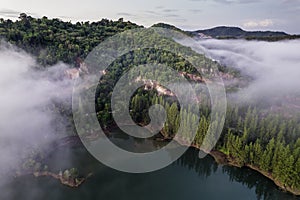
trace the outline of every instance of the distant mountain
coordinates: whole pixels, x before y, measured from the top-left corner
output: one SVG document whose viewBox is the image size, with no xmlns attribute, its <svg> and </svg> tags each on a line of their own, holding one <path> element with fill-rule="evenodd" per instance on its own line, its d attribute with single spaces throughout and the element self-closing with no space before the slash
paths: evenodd
<svg viewBox="0 0 300 200">
<path fill-rule="evenodd" d="M 200 30 L 189 32 L 196 36 L 198 36 L 202 38 L 206 38 L 227 39 L 251 39 L 270 40 L 292 39 L 299 38 L 299 36 L 295 35 L 290 35 L 284 32 L 272 31 L 246 31 L 238 27 L 237 27 L 218 26 L 220 27 L 211 28 L 211 29 Z"/>
<path fill-rule="evenodd" d="M 276 31 L 246 31 L 238 27 L 233 27 L 221 26 L 209 29 L 200 30 L 194 31 L 185 31 L 181 29 L 176 27 L 176 26 L 164 23 L 158 23 L 151 26 L 154 27 L 159 27 L 172 29 L 186 34 L 190 36 L 194 36 L 198 38 L 207 39 L 211 38 L 220 39 L 240 39 L 253 40 L 274 41 L 284 40 L 295 39 L 300 39 L 300 35 L 291 35 L 284 32 Z"/>
</svg>

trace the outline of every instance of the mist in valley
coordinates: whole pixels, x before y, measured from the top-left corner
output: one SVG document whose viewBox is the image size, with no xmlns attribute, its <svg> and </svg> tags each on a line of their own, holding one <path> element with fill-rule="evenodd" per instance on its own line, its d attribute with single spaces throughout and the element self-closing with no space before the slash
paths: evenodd
<svg viewBox="0 0 300 200">
<path fill-rule="evenodd" d="M 6 183 L 8 179 L 8 174 L 14 175 L 15 171 L 32 152 L 38 151 L 50 143 L 66 136 L 67 128 L 70 124 L 69 119 L 57 112 L 55 104 L 65 104 L 69 105 L 72 92 L 72 85 L 73 81 L 65 77 L 65 70 L 71 68 L 67 64 L 61 63 L 45 68 L 38 65 L 35 58 L 23 51 L 5 42 L 1 42 L 0 47 L 0 85 L 1 89 L 0 102 L 0 185 Z M 300 65 L 300 40 L 273 42 L 234 40 L 219 40 L 210 39 L 206 40 L 200 40 L 191 42 L 181 41 L 182 44 L 190 46 L 199 53 L 203 53 L 208 57 L 213 59 L 226 66 L 240 70 L 242 76 L 249 76 L 253 79 L 247 87 L 242 87 L 236 92 L 228 94 L 229 101 L 233 99 L 243 103 L 256 103 L 262 100 L 267 101 L 270 105 L 274 104 L 287 102 L 287 106 L 296 111 L 300 109 L 299 99 L 300 95 Z M 198 91 L 207 91 L 199 85 Z M 183 85 L 182 91 L 186 92 Z"/>
<path fill-rule="evenodd" d="M 5 182 L 8 175 L 14 175 L 18 167 L 32 154 L 36 151 L 40 151 L 51 142 L 65 136 L 66 129 L 70 122 L 61 115 L 54 104 L 62 104 L 70 101 L 72 85 L 72 81 L 68 79 L 64 78 L 64 71 L 70 67 L 63 63 L 59 63 L 46 69 L 42 69 L 36 62 L 35 58 L 21 50 L 7 43 L 2 41 L 0 45 L 0 89 L 1 93 L 0 98 L 0 161 L 0 184 Z"/>
<path fill-rule="evenodd" d="M 72 81 L 65 78 L 64 74 L 65 70 L 69 68 L 66 64 L 60 63 L 42 70 L 36 62 L 35 58 L 21 50 L 5 42 L 1 42 L 0 49 L 0 84 L 1 90 L 0 103 L 1 117 L 0 124 L 0 157 L 1 161 L 0 166 L 0 170 L 1 176 L 6 174 L 13 169 L 34 149 L 39 149 L 45 144 L 65 136 L 66 127 L 70 122 L 58 113 L 54 111 L 53 102 L 61 104 L 70 101 L 72 85 Z M 219 40 L 210 39 L 191 42 L 181 41 L 182 44 L 190 46 L 199 53 L 203 53 L 208 57 L 213 59 L 228 67 L 232 67 L 241 71 L 242 75 L 246 75 L 254 78 L 247 87 L 241 89 L 236 93 L 228 94 L 229 97 L 233 97 L 241 102 L 256 102 L 262 99 L 271 103 L 280 101 L 290 101 L 291 106 L 298 108 L 300 89 L 299 90 L 300 80 L 300 55 L 299 51 L 300 47 L 300 40 L 272 42 L 234 40 Z"/>
<path fill-rule="evenodd" d="M 259 104 L 263 102 L 264 105 L 268 104 L 268 106 L 280 106 L 284 105 L 287 108 L 294 111 L 300 110 L 300 91 L 299 87 L 300 83 L 300 55 L 299 51 L 300 47 L 300 40 L 290 40 L 273 42 L 257 41 L 235 40 L 225 40 L 206 39 L 202 40 L 195 40 L 191 42 L 186 40 L 180 41 L 183 45 L 189 46 L 199 53 L 203 53 L 208 57 L 227 67 L 236 69 L 245 77 L 249 77 L 252 79 L 247 86 L 240 87 L 238 92 L 230 93 L 227 94 L 229 101 L 242 104 Z"/>
</svg>

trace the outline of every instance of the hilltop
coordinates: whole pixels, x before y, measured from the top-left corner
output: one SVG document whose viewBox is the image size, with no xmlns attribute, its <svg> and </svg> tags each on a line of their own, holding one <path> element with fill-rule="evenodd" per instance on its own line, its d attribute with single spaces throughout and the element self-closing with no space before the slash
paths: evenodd
<svg viewBox="0 0 300 200">
<path fill-rule="evenodd" d="M 220 27 L 216 27 L 208 29 L 193 31 L 189 32 L 192 34 L 196 36 L 208 38 L 223 39 L 248 39 L 267 40 L 276 40 L 289 39 L 293 39 L 300 38 L 300 36 L 298 35 L 291 35 L 281 31 L 246 31 L 238 27 L 218 26 Z"/>
</svg>

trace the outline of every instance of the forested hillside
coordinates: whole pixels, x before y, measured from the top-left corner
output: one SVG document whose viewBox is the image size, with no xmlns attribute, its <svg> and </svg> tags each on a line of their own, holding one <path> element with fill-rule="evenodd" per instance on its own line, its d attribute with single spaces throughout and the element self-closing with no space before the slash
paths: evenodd
<svg viewBox="0 0 300 200">
<path fill-rule="evenodd" d="M 45 17 L 39 19 L 28 16 L 25 13 L 21 14 L 18 21 L 14 22 L 9 19 L 8 20 L 0 19 L 0 37 L 36 56 L 39 63 L 43 65 L 51 65 L 59 61 L 71 64 L 75 64 L 78 57 L 84 59 L 91 50 L 106 38 L 120 32 L 129 29 L 142 27 L 130 22 L 125 22 L 121 19 L 114 21 L 106 19 L 96 22 L 79 22 L 75 24 L 68 22 L 64 22 L 59 19 L 49 19 Z"/>
<path fill-rule="evenodd" d="M 272 178 L 281 188 L 300 195 L 300 139 L 299 135 L 300 129 L 300 116 L 287 117 L 278 113 L 269 112 L 266 106 L 258 105 L 241 105 L 229 102 L 223 133 L 215 149 L 224 153 L 232 164 L 240 166 L 249 166 L 258 170 Z M 60 61 L 71 64 L 75 67 L 89 54 L 91 50 L 106 38 L 129 29 L 142 27 L 130 22 L 125 22 L 121 19 L 114 21 L 103 19 L 98 22 L 88 22 L 72 24 L 71 22 L 64 22 L 58 19 L 49 19 L 45 17 L 37 19 L 21 13 L 20 18 L 17 22 L 0 19 L 0 37 L 34 55 L 42 66 L 50 65 Z M 210 100 L 203 95 L 203 88 L 197 88 L 198 94 L 201 98 L 199 102 L 200 112 L 200 120 L 196 120 L 195 114 L 186 109 L 181 109 L 178 100 L 169 93 L 161 94 L 153 87 L 149 89 L 141 88 L 132 96 L 130 104 L 131 115 L 134 121 L 141 126 L 149 123 L 148 108 L 154 104 L 161 104 L 166 108 L 167 118 L 164 128 L 160 133 L 164 138 L 172 138 L 178 129 L 180 113 L 185 117 L 184 126 L 186 131 L 182 140 L 189 140 L 191 134 L 189 130 L 190 124 L 199 124 L 193 146 L 201 146 L 210 124 Z M 107 72 L 100 81 L 95 99 L 98 118 L 101 125 L 106 128 L 115 125 L 112 117 L 110 101 L 112 89 L 122 74 L 134 66 L 147 63 L 166 64 L 187 78 L 192 83 L 197 83 L 196 78 L 190 78 L 189 74 L 195 75 L 204 88 L 205 80 L 184 58 L 166 51 L 153 49 L 144 49 L 127 53 L 111 64 Z M 229 75 L 234 78 L 242 76 L 238 71 L 229 67 L 222 66 L 200 54 L 202 61 L 201 69 L 210 71 L 213 66 L 219 69 L 222 74 Z M 167 80 L 170 77 L 166 73 L 163 79 Z M 159 23 L 157 26 L 170 27 Z M 150 73 L 163 73 L 158 70 Z M 156 38 L 150 38 L 149 41 L 155 41 Z M 192 50 L 186 47 L 186 51 Z M 176 26 L 171 28 L 176 30 Z M 283 36 L 279 33 L 278 37 Z"/>
</svg>

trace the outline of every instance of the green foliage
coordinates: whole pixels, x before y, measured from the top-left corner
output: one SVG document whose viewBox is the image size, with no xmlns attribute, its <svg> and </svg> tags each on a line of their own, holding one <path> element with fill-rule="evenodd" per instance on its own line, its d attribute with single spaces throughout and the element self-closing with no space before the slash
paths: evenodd
<svg viewBox="0 0 300 200">
<path fill-rule="evenodd" d="M 226 118 L 224 132 L 216 148 L 234 158 L 239 165 L 251 165 L 271 174 L 275 179 L 292 188 L 300 189 L 300 140 L 299 136 L 300 128 L 300 119 L 289 119 L 272 114 L 259 115 L 256 107 L 242 106 L 229 107 Z M 24 49 L 37 57 L 39 63 L 45 66 L 61 61 L 72 64 L 77 65 L 79 59 L 84 59 L 91 50 L 106 38 L 128 29 L 138 28 L 139 26 L 130 22 L 125 22 L 121 19 L 117 21 L 103 19 L 98 22 L 79 22 L 75 24 L 45 17 L 38 19 L 33 18 L 22 13 L 16 22 L 0 19 L 0 37 Z M 193 144 L 200 147 L 209 128 L 210 118 L 209 99 L 202 97 L 200 106 L 200 119 L 188 108 L 181 108 L 176 98 L 161 94 L 154 90 L 146 91 L 141 87 L 131 98 L 129 107 L 132 118 L 137 124 L 144 125 L 149 123 L 150 119 L 148 113 L 149 107 L 154 104 L 160 104 L 166 109 L 167 119 L 161 132 L 166 137 L 174 137 L 180 126 L 183 126 L 183 139 L 190 140 L 191 134 L 195 131 L 196 135 Z M 148 49 L 141 49 L 124 54 L 110 65 L 106 75 L 102 76 L 95 95 L 97 116 L 101 125 L 106 128 L 114 124 L 111 111 L 111 100 L 112 90 L 116 83 L 122 75 L 134 66 L 142 65 L 147 63 L 158 64 L 164 64 L 179 72 L 185 72 L 202 77 L 193 66 L 183 58 L 166 50 Z M 220 65 L 208 59 L 203 55 L 199 55 L 200 63 L 201 69 L 209 70 L 216 67 L 224 73 L 229 73 L 236 77 L 241 75 L 237 72 Z M 28 159 L 22 166 L 26 169 L 42 170 L 43 166 L 33 159 Z M 146 67 L 144 73 L 160 74 L 160 81 L 170 80 L 169 74 L 158 70 L 149 72 Z M 76 169 L 64 171 L 63 176 L 67 178 L 75 178 L 79 175 Z M 171 49 L 183 48 L 167 40 L 165 45 Z M 177 28 L 166 24 L 157 24 L 156 27 L 165 27 L 177 30 Z M 282 36 L 280 34 L 268 39 L 273 40 L 294 36 Z M 147 38 L 147 42 L 154 43 L 157 38 Z M 192 125 L 199 124 L 197 131 L 191 129 Z M 192 49 L 183 49 L 188 53 Z M 182 124 L 178 124 L 181 120 L 183 116 Z M 251 35 L 248 39 L 254 39 Z M 199 89 L 199 95 L 203 90 Z M 125 87 L 123 92 L 127 92 Z"/>
<path fill-rule="evenodd" d="M 247 113 L 239 112 L 240 117 L 239 121 L 243 122 L 243 126 L 239 125 L 238 128 L 228 129 L 228 133 L 224 137 L 224 142 L 220 144 L 222 151 L 229 152 L 230 156 L 234 157 L 241 166 L 249 164 L 256 167 L 265 172 L 269 173 L 278 181 L 284 185 L 296 189 L 300 189 L 299 172 L 299 159 L 300 155 L 299 150 L 299 135 L 294 135 L 292 129 L 299 133 L 300 131 L 300 127 L 299 118 L 286 118 L 282 116 L 272 114 L 268 114 L 263 116 L 259 116 L 256 108 L 249 107 Z M 229 115 L 228 119 L 230 122 L 229 126 L 234 127 L 234 122 Z M 229 108 L 229 113 L 235 113 L 232 108 Z M 236 114 L 232 114 L 233 118 L 237 118 Z M 241 108 L 238 110 L 246 110 Z"/>
<path fill-rule="evenodd" d="M 138 28 L 139 26 L 130 22 L 125 22 L 121 19 L 117 21 L 113 21 L 106 19 L 96 22 L 78 22 L 74 24 L 70 22 L 64 22 L 59 19 L 49 19 L 46 17 L 36 19 L 23 13 L 15 23 L 10 20 L 0 20 L 0 37 L 36 56 L 40 64 L 45 65 L 51 65 L 59 61 L 71 64 L 76 64 L 76 60 L 79 58 L 85 58 L 90 51 L 106 38 L 128 29 Z"/>
<path fill-rule="evenodd" d="M 155 24 L 151 27 L 158 27 L 170 29 L 177 31 L 178 31 L 189 36 L 192 36 L 193 34 L 189 32 L 184 31 L 172 25 L 163 23 L 159 23 Z"/>
</svg>

